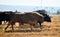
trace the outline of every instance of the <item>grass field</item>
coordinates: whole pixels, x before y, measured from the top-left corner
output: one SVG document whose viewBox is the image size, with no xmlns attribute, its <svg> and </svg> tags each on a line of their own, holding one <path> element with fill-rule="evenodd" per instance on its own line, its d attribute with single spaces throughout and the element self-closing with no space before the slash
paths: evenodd
<svg viewBox="0 0 60 37">
<path fill-rule="evenodd" d="M 52 22 L 50 23 L 45 22 L 43 23 L 43 27 L 42 31 L 39 27 L 37 28 L 33 28 L 33 31 L 30 31 L 30 28 L 26 28 L 24 25 L 24 28 L 19 28 L 21 29 L 17 28 L 13 28 L 16 30 L 13 32 L 4 32 L 4 29 L 6 25 L 1 25 L 0 28 L 0 37 L 60 37 L 60 15 L 55 15 L 51 16 L 51 18 Z M 9 27 L 8 30 L 10 29 Z"/>
</svg>

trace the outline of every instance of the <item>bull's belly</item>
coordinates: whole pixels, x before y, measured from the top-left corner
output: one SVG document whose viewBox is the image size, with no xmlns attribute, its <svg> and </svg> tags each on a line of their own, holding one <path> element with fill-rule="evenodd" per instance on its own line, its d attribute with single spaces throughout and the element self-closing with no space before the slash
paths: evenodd
<svg viewBox="0 0 60 37">
<path fill-rule="evenodd" d="M 36 21 L 24 21 L 19 23 L 28 24 L 36 24 L 38 22 Z"/>
</svg>

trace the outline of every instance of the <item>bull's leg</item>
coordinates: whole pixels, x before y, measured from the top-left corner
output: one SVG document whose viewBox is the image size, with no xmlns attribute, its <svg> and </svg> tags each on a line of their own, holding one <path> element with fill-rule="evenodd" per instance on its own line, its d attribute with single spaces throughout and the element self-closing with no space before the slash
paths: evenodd
<svg viewBox="0 0 60 37">
<path fill-rule="evenodd" d="M 40 29 L 42 29 L 42 27 L 41 23 L 39 23 L 40 25 Z"/>
<path fill-rule="evenodd" d="M 11 21 L 13 22 L 10 22 L 12 29 L 12 33 L 14 30 L 13 25 L 15 25 L 15 22 Z"/>
<path fill-rule="evenodd" d="M 6 30 L 10 25 L 9 23 L 5 29 L 5 32 Z"/>
<path fill-rule="evenodd" d="M 14 31 L 13 24 L 11 25 L 12 29 L 12 33 Z"/>
<path fill-rule="evenodd" d="M 21 27 L 21 23 L 19 23 L 19 31 Z"/>
<path fill-rule="evenodd" d="M 40 27 L 42 30 L 42 26 L 40 22 Z"/>
<path fill-rule="evenodd" d="M 21 23 L 19 23 L 19 31 L 20 29 L 23 24 Z"/>
<path fill-rule="evenodd" d="M 31 29 L 31 32 L 33 30 L 32 27 L 33 27 L 31 23 L 30 25 Z"/>
<path fill-rule="evenodd" d="M 1 20 L 0 22 L 0 26 L 2 24 Z"/>
<path fill-rule="evenodd" d="M 35 24 L 33 24 L 33 27 L 35 27 Z"/>
</svg>

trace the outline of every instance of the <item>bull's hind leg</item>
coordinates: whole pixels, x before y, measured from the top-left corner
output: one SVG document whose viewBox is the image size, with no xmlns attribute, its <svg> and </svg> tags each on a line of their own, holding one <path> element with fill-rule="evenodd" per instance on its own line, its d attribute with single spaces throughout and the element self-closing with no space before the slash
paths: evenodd
<svg viewBox="0 0 60 37">
<path fill-rule="evenodd" d="M 31 31 L 34 30 L 32 29 L 33 25 L 31 24 L 30 23 Z"/>
<path fill-rule="evenodd" d="M 12 22 L 10 23 L 12 28 L 12 31 L 13 33 L 14 29 L 13 25 L 15 25 L 15 22 Z"/>
<path fill-rule="evenodd" d="M 12 29 L 13 32 L 14 30 L 13 25 L 11 25 Z"/>
</svg>

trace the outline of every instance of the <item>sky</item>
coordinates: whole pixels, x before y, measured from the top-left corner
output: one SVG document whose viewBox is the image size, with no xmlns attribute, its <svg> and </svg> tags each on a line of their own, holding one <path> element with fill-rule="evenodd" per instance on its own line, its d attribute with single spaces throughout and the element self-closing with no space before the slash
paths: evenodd
<svg viewBox="0 0 60 37">
<path fill-rule="evenodd" d="M 19 5 L 17 6 L 21 5 L 34 6 L 51 6 L 56 7 L 60 7 L 60 0 L 0 0 L 0 5 L 11 5 L 15 6 Z"/>
<path fill-rule="evenodd" d="M 58 7 L 60 8 L 60 0 L 0 0 L 0 11 L 3 10 L 15 10 L 28 11 L 37 10 L 43 7 Z M 49 8 L 49 9 L 50 9 L 51 8 Z M 54 9 L 54 11 L 55 11 L 55 10 Z"/>
</svg>

